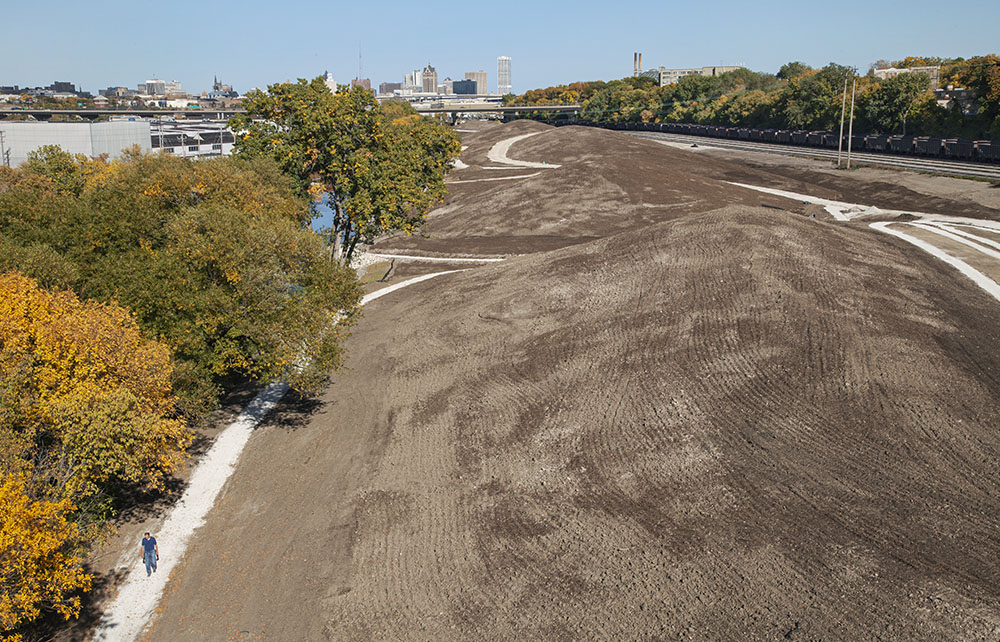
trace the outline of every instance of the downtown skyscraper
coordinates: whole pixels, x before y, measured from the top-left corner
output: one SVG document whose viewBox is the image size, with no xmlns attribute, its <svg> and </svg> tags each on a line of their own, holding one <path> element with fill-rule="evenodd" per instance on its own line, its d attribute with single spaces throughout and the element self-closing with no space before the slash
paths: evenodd
<svg viewBox="0 0 1000 642">
<path fill-rule="evenodd" d="M 511 77 L 511 58 L 507 56 L 499 56 L 497 62 L 498 94 L 505 95 L 512 92 Z"/>
</svg>

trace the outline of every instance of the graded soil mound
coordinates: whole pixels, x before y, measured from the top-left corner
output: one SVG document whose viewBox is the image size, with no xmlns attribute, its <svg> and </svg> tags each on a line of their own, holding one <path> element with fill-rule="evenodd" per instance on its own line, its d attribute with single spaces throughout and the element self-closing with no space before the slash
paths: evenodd
<svg viewBox="0 0 1000 642">
<path fill-rule="evenodd" d="M 765 208 L 736 206 L 645 226 L 639 231 L 440 277 L 373 302 L 349 343 L 350 368 L 316 405 L 291 406 L 255 435 L 223 498 L 194 540 L 150 637 L 154 640 L 249 639 L 276 640 L 845 639 L 996 639 L 1000 625 L 999 572 L 1000 341 L 995 330 L 996 302 L 948 267 L 870 229 L 830 223 Z"/>
<path fill-rule="evenodd" d="M 802 203 L 737 187 L 719 179 L 726 171 L 736 172 L 736 165 L 718 158 L 688 153 L 612 131 L 579 127 L 556 128 L 531 121 L 517 121 L 478 133 L 461 158 L 471 167 L 450 174 L 449 195 L 444 205 L 431 212 L 423 236 L 399 236 L 377 242 L 377 249 L 447 252 L 520 254 L 553 249 L 605 237 L 616 233 L 691 214 L 714 210 L 729 204 L 765 205 L 800 212 Z M 489 149 L 500 141 L 526 134 L 535 135 L 514 143 L 509 152 L 510 159 L 550 163 L 560 167 L 537 169 L 513 167 L 486 170 L 482 167 L 502 167 L 486 159 Z M 743 182 L 762 184 L 769 181 L 769 174 L 743 168 Z"/>
<path fill-rule="evenodd" d="M 710 211 L 732 204 L 761 205 L 801 213 L 809 211 L 806 203 L 761 194 L 729 184 L 733 182 L 770 187 L 828 199 L 895 209 L 991 219 L 1000 218 L 998 211 L 963 198 L 928 195 L 888 180 L 859 180 L 850 173 L 833 173 L 735 161 L 712 154 L 690 152 L 620 132 L 588 127 L 556 127 L 523 120 L 502 125 L 480 126 L 478 133 L 463 133 L 463 142 L 468 146 L 461 158 L 470 167 L 450 174 L 448 200 L 431 213 L 423 235 L 395 237 L 378 242 L 380 249 L 477 253 L 494 252 L 518 254 L 549 250 L 692 214 Z M 502 167 L 486 157 L 494 143 L 526 134 L 535 135 L 515 142 L 508 153 L 511 159 L 549 163 L 561 167 L 544 169 Z"/>
</svg>

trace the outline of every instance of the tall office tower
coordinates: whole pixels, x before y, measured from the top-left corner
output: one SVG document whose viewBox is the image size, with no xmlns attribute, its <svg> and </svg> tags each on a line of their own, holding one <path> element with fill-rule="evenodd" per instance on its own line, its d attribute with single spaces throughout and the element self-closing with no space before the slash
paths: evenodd
<svg viewBox="0 0 1000 642">
<path fill-rule="evenodd" d="M 333 75 L 329 71 L 325 71 L 323 76 L 324 84 L 330 89 L 331 93 L 336 94 L 337 92 L 337 84 Z"/>
<path fill-rule="evenodd" d="M 487 73 L 483 71 L 479 71 L 477 72 L 465 72 L 464 77 L 467 80 L 471 80 L 476 82 L 476 88 L 475 93 L 481 95 L 489 94 L 488 85 Z"/>
<path fill-rule="evenodd" d="M 438 89 L 437 73 L 435 68 L 428 64 L 429 65 L 422 70 L 422 91 L 425 93 L 437 93 Z"/>
<path fill-rule="evenodd" d="M 146 80 L 146 83 L 139 85 L 140 93 L 142 93 L 153 96 L 162 96 L 166 94 L 166 84 L 163 80 L 155 79 Z"/>
<path fill-rule="evenodd" d="M 501 56 L 497 58 L 498 90 L 498 94 L 503 95 L 512 93 L 511 76 L 511 58 L 507 56 Z"/>
</svg>

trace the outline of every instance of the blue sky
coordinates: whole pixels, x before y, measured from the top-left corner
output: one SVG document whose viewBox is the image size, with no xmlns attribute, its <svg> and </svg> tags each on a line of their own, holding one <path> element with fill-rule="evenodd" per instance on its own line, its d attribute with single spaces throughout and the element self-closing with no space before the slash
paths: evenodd
<svg viewBox="0 0 1000 642">
<path fill-rule="evenodd" d="M 42 5 L 10 1 L 3 10 L 4 35 L 0 40 L 0 84 L 46 85 L 55 80 L 71 81 L 94 93 L 110 84 L 133 87 L 147 78 L 178 79 L 188 91 L 210 90 L 213 74 L 240 90 L 299 77 L 315 77 L 328 68 L 342 84 L 357 75 L 359 44 L 363 55 L 363 75 L 377 82 L 398 82 L 407 71 L 432 63 L 440 77 L 462 78 L 465 71 L 487 70 L 491 91 L 496 85 L 496 56 L 511 56 L 514 91 L 581 80 L 620 78 L 631 73 L 633 51 L 642 51 L 644 68 L 742 64 L 754 70 L 774 72 L 784 62 L 797 59 L 817 67 L 832 61 L 866 69 L 871 61 L 913 55 L 970 56 L 999 51 L 1000 2 L 971 0 L 958 5 L 928 1 L 748 2 L 590 2 L 400 2 L 396 1 L 266 2 L 262 0 L 174 0 L 168 3 L 52 0 Z"/>
</svg>

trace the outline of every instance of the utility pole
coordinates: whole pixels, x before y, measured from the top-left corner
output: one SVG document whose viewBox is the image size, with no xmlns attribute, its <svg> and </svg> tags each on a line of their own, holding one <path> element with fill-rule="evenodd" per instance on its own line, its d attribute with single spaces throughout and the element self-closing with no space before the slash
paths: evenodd
<svg viewBox="0 0 1000 642">
<path fill-rule="evenodd" d="M 851 164 L 851 152 L 853 129 L 853 117 L 855 102 L 856 78 L 856 74 L 852 82 L 851 103 L 849 124 L 848 147 L 846 167 L 849 171 Z"/>
<path fill-rule="evenodd" d="M 844 88 L 842 104 L 842 111 L 838 141 L 838 161 L 837 168 L 841 168 L 841 160 L 843 141 L 843 137 L 844 121 L 846 109 L 847 86 L 848 78 L 845 74 Z"/>
<path fill-rule="evenodd" d="M 9 157 L 5 150 L 5 135 L 3 131 L 0 131 L 0 164 L 5 165 L 9 167 Z"/>
</svg>

